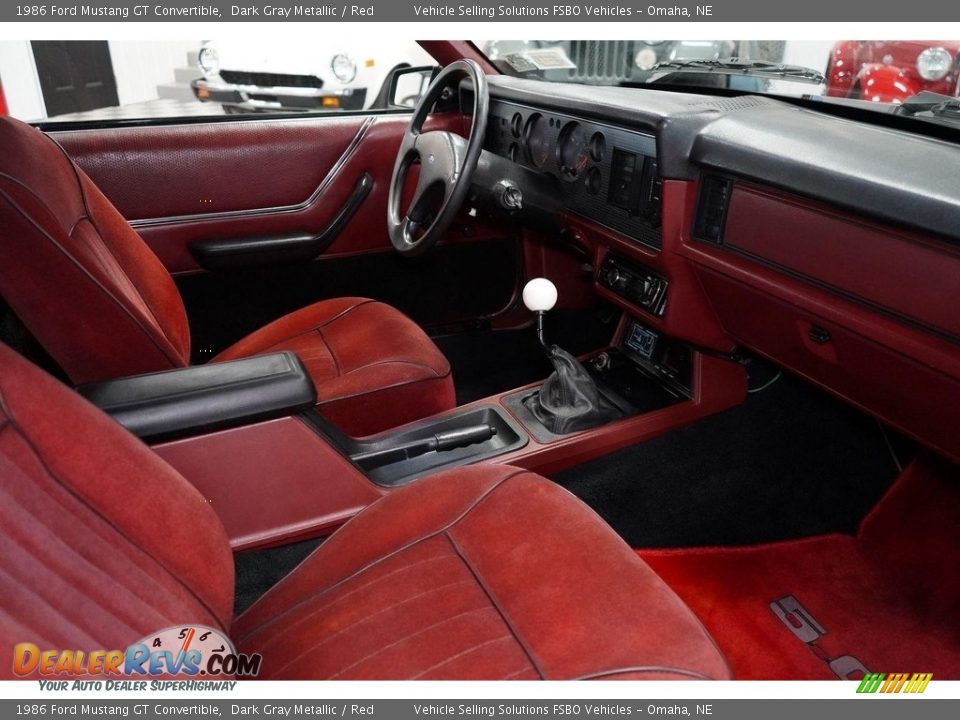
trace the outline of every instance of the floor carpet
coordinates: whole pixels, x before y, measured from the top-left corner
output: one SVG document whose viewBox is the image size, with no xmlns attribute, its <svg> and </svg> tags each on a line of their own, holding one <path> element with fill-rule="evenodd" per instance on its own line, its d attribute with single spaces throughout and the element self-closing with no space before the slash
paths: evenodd
<svg viewBox="0 0 960 720">
<path fill-rule="evenodd" d="M 851 534 L 900 472 L 887 443 L 889 435 L 875 420 L 786 373 L 771 385 L 768 373 L 756 373 L 755 387 L 768 387 L 749 396 L 743 404 L 687 427 L 556 474 L 553 479 L 592 506 L 632 547 L 683 547 L 717 545 L 747 545 L 837 532 Z"/>
<path fill-rule="evenodd" d="M 321 540 L 308 540 L 279 547 L 238 553 L 234 555 L 235 567 L 235 592 L 234 615 L 239 615 L 268 590 L 290 572 L 321 544 Z"/>
<path fill-rule="evenodd" d="M 960 679 L 960 625 L 956 619 L 960 604 L 960 468 L 932 458 L 920 458 L 909 467 L 864 521 L 856 536 L 838 534 L 742 548 L 642 549 L 637 552 L 669 584 L 700 618 L 729 660 L 737 679 L 835 679 L 829 661 L 849 655 L 871 672 L 930 672 L 937 679 Z M 821 628 L 823 634 L 808 643 L 798 637 L 773 613 L 770 603 L 792 597 Z"/>
</svg>

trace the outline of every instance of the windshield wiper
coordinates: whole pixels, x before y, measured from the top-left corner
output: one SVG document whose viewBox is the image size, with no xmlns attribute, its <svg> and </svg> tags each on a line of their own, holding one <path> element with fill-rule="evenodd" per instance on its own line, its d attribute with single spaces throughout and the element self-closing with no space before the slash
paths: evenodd
<svg viewBox="0 0 960 720">
<path fill-rule="evenodd" d="M 681 72 L 714 73 L 728 75 L 760 75 L 821 84 L 825 83 L 825 76 L 819 71 L 802 66 L 755 61 L 747 61 L 736 58 L 731 58 L 726 60 L 677 60 L 658 63 L 651 69 L 655 72 L 666 72 L 670 73 Z"/>
<path fill-rule="evenodd" d="M 950 96 L 928 91 L 923 91 L 906 99 L 895 108 L 894 114 L 948 119 L 954 121 L 960 121 L 960 99 Z"/>
</svg>

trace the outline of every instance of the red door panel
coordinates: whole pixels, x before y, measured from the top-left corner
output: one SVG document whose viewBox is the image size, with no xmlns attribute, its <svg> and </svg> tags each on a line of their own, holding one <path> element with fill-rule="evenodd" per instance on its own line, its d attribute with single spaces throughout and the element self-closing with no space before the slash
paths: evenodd
<svg viewBox="0 0 960 720">
<path fill-rule="evenodd" d="M 131 222 L 172 274 L 200 270 L 188 247 L 195 241 L 319 233 L 340 213 L 361 177 L 368 173 L 374 182 L 368 196 L 323 257 L 390 249 L 385 220 L 390 177 L 400 140 L 409 119 L 404 114 L 290 120 L 264 120 L 74 131 L 52 134 Z M 453 127 L 462 132 L 463 119 L 456 115 L 433 120 L 432 127 Z M 472 239 L 482 238 L 486 233 L 473 231 Z"/>
<path fill-rule="evenodd" d="M 245 121 L 128 128 L 111 128 L 51 133 L 108 197 L 128 221 L 136 222 L 155 219 L 292 205 L 306 201 L 358 133 L 366 118 L 356 116 L 318 121 Z"/>
</svg>

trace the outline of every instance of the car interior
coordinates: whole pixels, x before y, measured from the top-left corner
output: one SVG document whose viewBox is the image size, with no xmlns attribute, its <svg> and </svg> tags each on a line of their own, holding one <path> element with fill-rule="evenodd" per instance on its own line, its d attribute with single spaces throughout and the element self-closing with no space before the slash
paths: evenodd
<svg viewBox="0 0 960 720">
<path fill-rule="evenodd" d="M 960 139 L 955 132 L 824 102 L 768 97 L 721 88 L 597 87 L 508 77 L 468 42 L 421 42 L 441 68 L 414 109 L 40 125 L 0 117 L 0 677 L 12 678 L 11 648 L 26 638 L 50 648 L 121 648 L 159 628 L 194 622 L 226 632 L 239 650 L 264 656 L 260 679 L 858 680 L 873 672 L 918 671 L 959 679 L 960 525 Z"/>
</svg>

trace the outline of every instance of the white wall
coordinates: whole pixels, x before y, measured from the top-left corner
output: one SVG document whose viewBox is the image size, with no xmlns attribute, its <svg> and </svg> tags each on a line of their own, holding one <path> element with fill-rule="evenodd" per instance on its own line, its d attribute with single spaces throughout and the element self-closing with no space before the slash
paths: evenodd
<svg viewBox="0 0 960 720">
<path fill-rule="evenodd" d="M 174 82 L 174 68 L 188 66 L 188 53 L 198 50 L 203 42 L 196 40 L 142 41 L 110 40 L 109 45 L 117 86 L 120 105 L 157 99 L 157 85 Z"/>
<path fill-rule="evenodd" d="M 11 116 L 24 120 L 32 120 L 43 119 L 46 115 L 30 41 L 0 41 L 0 80 Z"/>
<path fill-rule="evenodd" d="M 807 67 L 821 72 L 825 72 L 830 54 L 834 44 L 834 40 L 819 41 L 807 40 L 787 40 L 784 50 L 783 63 Z M 773 93 L 781 93 L 785 95 L 798 95 L 803 94 L 822 95 L 826 87 L 810 84 L 774 80 L 770 83 L 769 91 Z"/>
<path fill-rule="evenodd" d="M 801 41 L 787 41 L 785 48 L 783 63 L 798 65 L 815 69 L 824 72 L 835 40 L 820 41 L 808 40 Z"/>
</svg>

